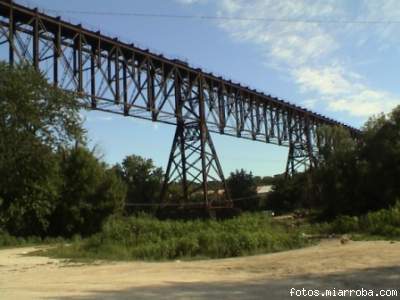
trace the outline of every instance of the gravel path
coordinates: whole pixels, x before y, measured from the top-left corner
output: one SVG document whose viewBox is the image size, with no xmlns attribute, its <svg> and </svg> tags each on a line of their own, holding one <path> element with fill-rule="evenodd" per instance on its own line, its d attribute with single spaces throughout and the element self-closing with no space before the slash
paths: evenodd
<svg viewBox="0 0 400 300">
<path fill-rule="evenodd" d="M 400 242 L 392 243 L 384 241 L 364 242 L 350 242 L 344 245 L 337 240 L 330 240 L 308 248 L 272 254 L 228 259 L 182 262 L 178 261 L 157 263 L 135 262 L 84 264 L 72 264 L 61 260 L 26 255 L 38 248 L 21 248 L 0 250 L 0 299 L 83 299 L 87 300 L 102 299 L 284 299 L 297 299 L 289 294 L 290 288 L 303 289 L 318 289 L 322 290 L 335 288 L 337 292 L 341 289 L 397 289 L 399 293 L 397 297 L 371 297 L 367 299 L 400 299 L 400 246 Z M 313 299 L 337 299 L 326 297 L 313 297 Z M 348 296 L 340 299 L 354 299 Z"/>
</svg>

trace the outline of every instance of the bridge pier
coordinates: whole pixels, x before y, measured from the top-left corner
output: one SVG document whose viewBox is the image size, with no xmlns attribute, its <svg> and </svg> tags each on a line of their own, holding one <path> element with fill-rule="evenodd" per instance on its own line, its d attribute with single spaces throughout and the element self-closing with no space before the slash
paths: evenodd
<svg viewBox="0 0 400 300">
<path fill-rule="evenodd" d="M 286 178 L 291 177 L 297 173 L 306 171 L 311 170 L 317 166 L 318 162 L 318 153 L 319 149 L 315 142 L 318 138 L 311 136 L 316 134 L 316 130 L 311 128 L 309 120 L 307 118 L 300 122 L 298 121 L 293 124 L 289 121 L 289 126 L 294 126 L 289 128 L 289 133 L 290 139 L 288 156 L 285 175 Z"/>
<path fill-rule="evenodd" d="M 168 163 L 161 195 L 162 204 L 166 206 L 171 202 L 176 203 L 177 199 L 181 207 L 203 207 L 207 209 L 231 207 L 232 206 L 223 172 L 212 140 L 206 126 L 201 126 L 200 122 L 191 122 L 189 123 L 179 122 L 177 126 Z M 171 194 L 172 186 L 174 186 L 176 195 Z M 179 190 L 178 194 L 175 190 Z"/>
<path fill-rule="evenodd" d="M 297 173 L 305 171 L 310 170 L 316 167 L 316 161 L 312 152 L 311 154 L 308 149 L 304 145 L 300 144 L 291 144 L 289 147 L 288 157 L 287 162 L 285 176 L 287 177 L 291 177 Z"/>
</svg>

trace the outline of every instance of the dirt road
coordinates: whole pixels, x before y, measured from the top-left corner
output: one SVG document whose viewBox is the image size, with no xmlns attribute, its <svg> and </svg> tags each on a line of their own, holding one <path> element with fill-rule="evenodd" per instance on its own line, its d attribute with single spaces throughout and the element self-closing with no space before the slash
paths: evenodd
<svg viewBox="0 0 400 300">
<path fill-rule="evenodd" d="M 127 263 L 103 263 L 92 265 L 72 264 L 59 260 L 25 255 L 36 248 L 24 248 L 0 250 L 0 299 L 83 299 L 87 300 L 102 299 L 297 299 L 289 295 L 290 288 L 322 289 L 387 289 L 396 288 L 400 291 L 400 243 L 380 242 L 353 242 L 343 245 L 337 240 L 322 242 L 319 246 L 273 254 L 229 259 L 182 262 L 178 261 L 161 263 L 131 262 Z M 396 297 L 382 299 L 400 299 L 400 294 Z M 377 297 L 367 299 L 381 299 Z"/>
</svg>

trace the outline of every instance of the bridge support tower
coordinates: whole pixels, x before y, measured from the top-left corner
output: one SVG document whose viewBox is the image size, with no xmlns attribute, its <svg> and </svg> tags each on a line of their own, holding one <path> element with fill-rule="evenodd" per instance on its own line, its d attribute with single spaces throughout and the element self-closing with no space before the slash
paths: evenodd
<svg viewBox="0 0 400 300">
<path fill-rule="evenodd" d="M 290 139 L 288 156 L 285 175 L 287 178 L 291 177 L 300 172 L 308 171 L 314 169 L 318 164 L 318 146 L 312 142 L 317 140 L 316 135 L 316 129 L 311 127 L 308 119 L 305 119 L 304 122 L 296 122 L 294 127 L 289 127 L 289 133 Z M 288 125 L 291 126 L 291 120 Z M 313 138 L 313 134 L 315 137 Z"/>
<path fill-rule="evenodd" d="M 212 140 L 206 126 L 202 125 L 198 122 L 187 123 L 179 122 L 176 129 L 165 177 L 161 196 L 163 205 L 168 205 L 169 202 L 174 202 L 179 199 L 181 207 L 202 207 L 207 209 L 220 208 L 227 208 L 232 206 L 223 172 Z M 175 190 L 175 195 L 170 192 Z"/>
</svg>

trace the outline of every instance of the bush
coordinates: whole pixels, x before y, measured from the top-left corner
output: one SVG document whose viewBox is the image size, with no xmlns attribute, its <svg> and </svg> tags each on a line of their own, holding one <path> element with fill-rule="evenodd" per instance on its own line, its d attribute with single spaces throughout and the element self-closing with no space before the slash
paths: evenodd
<svg viewBox="0 0 400 300">
<path fill-rule="evenodd" d="M 259 253 L 265 253 L 297 248 L 307 244 L 298 231 L 288 232 L 284 226 L 273 223 L 271 218 L 262 214 L 246 214 L 236 218 L 222 221 L 208 220 L 177 221 L 167 220 L 163 221 L 144 215 L 136 217 L 112 217 L 105 223 L 101 232 L 87 239 L 73 242 L 71 247 L 59 247 L 49 251 L 50 255 L 66 258 L 85 258 L 122 260 L 133 259 L 158 260 L 201 257 L 218 258 L 231 257 Z"/>
<path fill-rule="evenodd" d="M 258 209 L 259 205 L 260 199 L 257 194 L 257 183 L 254 177 L 251 172 L 248 172 L 242 169 L 231 173 L 227 181 L 227 186 L 231 197 L 235 202 L 235 207 L 240 209 L 244 211 L 253 211 Z"/>
<path fill-rule="evenodd" d="M 42 244 L 47 244 L 45 245 L 54 244 L 62 244 L 68 241 L 61 237 L 49 237 L 43 238 L 38 236 L 20 237 L 13 236 L 6 232 L 0 229 L 0 248 L 30 246 Z M 75 235 L 72 241 L 79 241 L 80 237 Z"/>
<path fill-rule="evenodd" d="M 87 149 L 83 147 L 78 147 L 69 150 L 65 150 L 60 154 L 61 158 L 60 161 L 63 184 L 60 193 L 60 197 L 55 210 L 51 217 L 49 233 L 54 236 L 60 235 L 70 237 L 76 234 L 89 235 L 100 231 L 103 221 L 112 214 L 122 213 L 126 192 L 126 187 L 116 174 L 114 170 L 108 168 L 100 161 Z"/>
<path fill-rule="evenodd" d="M 311 206 L 311 199 L 310 184 L 310 174 L 306 173 L 299 173 L 288 179 L 282 176 L 278 176 L 274 179 L 272 192 L 268 194 L 265 201 L 265 205 L 266 209 L 271 210 L 277 213 L 285 213 L 292 212 L 299 209 L 310 208 Z"/>
<path fill-rule="evenodd" d="M 359 224 L 359 220 L 358 217 L 342 216 L 340 216 L 333 221 L 330 230 L 334 233 L 341 233 L 358 232 L 360 228 Z"/>
<path fill-rule="evenodd" d="M 341 234 L 346 233 L 355 233 L 367 235 L 379 236 L 389 238 L 400 238 L 400 202 L 397 202 L 397 204 L 390 208 L 368 213 L 368 214 L 359 217 L 341 216 L 330 223 L 326 224 L 321 224 L 318 226 L 319 232 L 332 233 L 337 233 Z"/>
<path fill-rule="evenodd" d="M 374 212 L 369 213 L 360 220 L 360 227 L 363 231 L 373 235 L 379 235 L 396 238 L 400 238 L 400 202 L 396 202 L 398 203 L 390 209 L 385 209 Z"/>
</svg>

